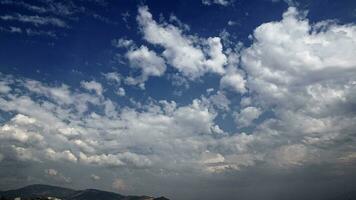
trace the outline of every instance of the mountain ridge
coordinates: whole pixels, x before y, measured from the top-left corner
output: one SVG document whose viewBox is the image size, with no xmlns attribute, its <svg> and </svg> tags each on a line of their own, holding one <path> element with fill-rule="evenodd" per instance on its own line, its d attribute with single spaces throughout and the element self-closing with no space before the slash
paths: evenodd
<svg viewBox="0 0 356 200">
<path fill-rule="evenodd" d="M 31 199 L 42 198 L 55 197 L 64 200 L 99 200 L 97 199 L 104 200 L 170 200 L 164 197 L 158 197 L 158 198 L 147 196 L 136 196 L 132 195 L 126 196 L 118 193 L 100 190 L 96 189 L 92 189 L 76 190 L 68 188 L 57 186 L 41 184 L 32 184 L 34 185 L 29 185 L 21 188 L 4 191 L 0 191 L 0 195 L 2 198 L 11 199 L 18 197 L 26 199 Z"/>
</svg>

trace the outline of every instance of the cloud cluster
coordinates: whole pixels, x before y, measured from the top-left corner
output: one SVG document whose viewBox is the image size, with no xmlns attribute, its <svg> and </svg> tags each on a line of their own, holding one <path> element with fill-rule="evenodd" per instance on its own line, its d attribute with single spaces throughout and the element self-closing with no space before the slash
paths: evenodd
<svg viewBox="0 0 356 200">
<path fill-rule="evenodd" d="M 334 22 L 324 21 L 311 25 L 303 13 L 298 12 L 296 8 L 290 7 L 283 15 L 283 19 L 278 22 L 265 23 L 256 28 L 254 32 L 254 41 L 252 45 L 241 52 L 241 64 L 247 75 L 247 86 L 251 94 L 253 105 L 262 107 L 262 112 L 272 111 L 275 115 L 258 126 L 261 131 L 278 135 L 277 139 L 283 143 L 288 142 L 288 146 L 280 147 L 275 156 L 280 162 L 293 164 L 307 161 L 313 153 L 321 157 L 331 153 L 342 154 L 331 147 L 337 145 L 339 141 L 353 138 L 351 130 L 355 130 L 355 125 L 351 121 L 355 120 L 355 102 L 353 101 L 355 88 L 354 78 L 356 74 L 356 60 L 353 56 L 356 52 L 356 28 L 353 24 L 339 25 Z M 248 122 L 257 117 L 260 113 L 246 107 L 238 116 L 237 121 L 241 123 Z M 295 157 L 288 156 L 294 151 Z M 326 145 L 330 148 L 319 148 Z M 354 151 L 352 148 L 346 151 Z M 244 118 L 243 115 L 251 117 Z"/>
<path fill-rule="evenodd" d="M 72 28 L 71 24 L 76 21 L 79 17 L 88 16 L 105 23 L 114 24 L 112 21 L 91 10 L 89 4 L 93 3 L 98 6 L 105 6 L 102 1 L 70 1 L 46 0 L 35 2 L 8 0 L 1 0 L 0 5 L 9 10 L 13 7 L 17 8 L 19 12 L 5 12 L 0 17 L 0 21 L 7 21 L 8 25 L 0 26 L 0 31 L 9 33 L 24 34 L 30 36 L 46 36 L 56 38 L 62 35 L 61 32 Z"/>
<path fill-rule="evenodd" d="M 147 42 L 156 47 L 163 48 L 163 52 L 157 52 L 153 50 L 149 50 L 147 46 L 143 45 L 138 48 L 133 41 L 122 38 L 113 41 L 113 46 L 121 48 L 126 48 L 127 52 L 125 56 L 129 64 L 133 68 L 137 68 L 141 69 L 141 74 L 137 77 L 130 77 L 126 78 L 126 83 L 132 85 L 138 85 L 144 88 L 144 84 L 148 79 L 149 76 L 163 76 L 166 70 L 167 66 L 175 68 L 179 72 L 180 79 L 195 80 L 202 77 L 208 73 L 214 74 L 221 77 L 220 84 L 221 89 L 229 90 L 244 94 L 247 90 L 245 76 L 244 72 L 239 69 L 239 55 L 236 49 L 224 48 L 222 42 L 222 38 L 218 37 L 214 37 L 204 38 L 188 34 L 189 29 L 180 21 L 175 16 L 170 18 L 170 22 L 177 22 L 179 26 L 165 22 L 158 23 L 153 18 L 147 6 L 141 6 L 138 10 L 137 20 L 144 39 Z"/>
<path fill-rule="evenodd" d="M 204 159 L 204 152 L 208 150 L 214 152 L 226 141 L 231 137 L 224 133 L 214 121 L 216 114 L 212 106 L 227 110 L 229 102 L 223 94 L 219 93 L 208 98 L 196 99 L 189 105 L 179 106 L 174 102 L 161 101 L 151 103 L 141 109 L 126 107 L 120 109 L 103 95 L 98 97 L 102 90 L 97 90 L 99 83 L 89 82 L 81 83 L 89 91 L 94 90 L 95 94 L 71 90 L 67 85 L 56 86 L 49 86 L 37 81 L 11 78 L 16 83 L 5 83 L 14 88 L 22 88 L 6 92 L 0 97 L 0 104 L 3 111 L 18 113 L 10 118 L 8 122 L 2 125 L 0 135 L 4 152 L 9 152 L 4 159 L 8 159 L 15 155 L 16 159 L 36 162 L 49 161 L 77 163 L 108 167 L 119 167 L 154 168 L 158 166 L 168 169 L 179 170 L 179 166 L 185 166 L 189 168 L 205 167 L 205 162 L 199 160 Z M 91 107 L 96 107 L 97 112 L 88 109 L 89 103 Z M 233 165 L 233 161 L 225 160 Z M 226 152 L 220 152 L 222 157 Z M 169 162 L 173 157 L 175 162 Z"/>
<path fill-rule="evenodd" d="M 180 72 L 189 78 L 194 79 L 203 75 L 208 72 L 220 74 L 225 74 L 224 66 L 227 61 L 227 59 L 223 51 L 220 37 L 213 37 L 206 39 L 192 36 L 184 34 L 183 30 L 171 24 L 158 24 L 153 18 L 147 7 L 140 7 L 138 13 L 137 20 L 139 24 L 145 40 L 153 45 L 157 45 L 163 48 L 162 56 L 166 59 L 168 63 L 174 67 Z"/>
<path fill-rule="evenodd" d="M 146 6 L 139 8 L 137 19 L 145 41 L 164 50 L 160 53 L 145 46 L 135 47 L 131 40 L 118 40 L 116 45 L 127 48 L 126 56 L 131 67 L 140 71 L 138 77 L 123 77 L 117 73 L 103 74 L 108 82 L 120 85 L 122 80 L 142 86 L 151 76 L 163 76 L 168 66 L 174 67 L 181 75 L 193 81 L 207 73 L 213 73 L 221 77 L 219 86 L 223 90 L 208 89 L 208 93 L 185 104 L 173 101 L 151 99 L 146 102 L 137 102 L 132 105 L 118 105 L 106 95 L 105 85 L 95 81 L 81 81 L 82 90 L 63 84 L 53 85 L 34 80 L 0 74 L 0 109 L 9 114 L 0 126 L 0 162 L 55 162 L 96 168 L 142 170 L 161 177 L 166 173 L 206 175 L 235 172 L 261 166 L 276 169 L 291 169 L 321 163 L 336 165 L 355 162 L 356 81 L 356 26 L 352 24 L 342 25 L 329 21 L 311 24 L 303 13 L 292 7 L 287 10 L 280 21 L 268 22 L 257 27 L 252 36 L 252 45 L 238 52 L 224 49 L 219 37 L 203 38 L 186 34 L 182 29 L 166 22 L 157 23 Z M 236 131 L 225 131 L 221 128 L 226 116 L 234 117 Z M 115 179 L 111 186 L 121 191 L 127 188 L 126 182 L 121 179 Z M 126 95 L 123 88 L 119 86 L 117 94 L 121 96 Z M 56 172 L 47 170 L 47 175 L 58 176 Z M 91 179 L 101 181 L 98 175 L 92 175 Z M 231 91 L 241 93 L 237 99 Z"/>
</svg>

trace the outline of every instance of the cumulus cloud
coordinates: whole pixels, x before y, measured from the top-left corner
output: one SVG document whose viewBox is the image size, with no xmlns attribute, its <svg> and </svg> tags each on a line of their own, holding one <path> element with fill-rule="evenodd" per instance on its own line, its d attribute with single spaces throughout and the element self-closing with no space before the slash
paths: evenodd
<svg viewBox="0 0 356 200">
<path fill-rule="evenodd" d="M 252 95 L 250 102 L 254 105 L 259 105 L 265 110 L 273 110 L 274 117 L 260 124 L 257 129 L 266 133 L 279 135 L 275 138 L 281 143 L 289 143 L 289 145 L 281 147 L 273 154 L 280 158 L 279 163 L 297 165 L 303 163 L 317 161 L 314 159 L 308 159 L 305 155 L 311 152 L 320 156 L 327 154 L 335 150 L 318 148 L 321 145 L 334 143 L 343 138 L 351 137 L 348 130 L 356 128 L 348 122 L 355 119 L 354 104 L 346 97 L 354 90 L 353 81 L 356 71 L 356 60 L 353 56 L 356 52 L 356 28 L 353 24 L 340 25 L 330 21 L 324 21 L 312 24 L 305 18 L 305 13 L 299 12 L 292 6 L 284 13 L 281 21 L 265 23 L 256 28 L 253 35 L 254 41 L 252 45 L 241 52 L 241 65 L 247 73 L 247 80 L 246 85 Z M 256 118 L 260 112 L 253 112 L 252 118 Z M 290 156 L 291 152 L 296 152 L 296 156 Z M 272 141 L 265 139 L 266 144 Z M 253 135 L 258 136 L 259 130 Z"/>
<path fill-rule="evenodd" d="M 126 92 L 124 88 L 121 87 L 119 88 L 118 89 L 116 92 L 117 95 L 120 96 L 125 96 Z"/>
<path fill-rule="evenodd" d="M 231 90 L 235 92 L 243 94 L 247 92 L 245 76 L 243 71 L 237 68 L 238 65 L 239 67 L 239 61 L 240 57 L 238 53 L 230 52 L 228 56 L 228 63 L 225 75 L 224 74 L 220 80 L 220 88 L 225 89 Z"/>
<path fill-rule="evenodd" d="M 253 121 L 254 120 L 258 118 L 261 114 L 262 113 L 260 109 L 255 107 L 247 107 L 243 109 L 238 113 L 236 115 L 236 122 L 237 126 L 242 127 L 250 126 Z"/>
<path fill-rule="evenodd" d="M 121 75 L 119 73 L 115 72 L 110 72 L 108 73 L 104 73 L 103 75 L 108 81 L 112 81 L 118 84 L 122 83 L 121 82 Z"/>
<path fill-rule="evenodd" d="M 178 169 L 175 164 L 168 162 L 172 157 L 176 157 L 178 165 L 186 165 L 193 169 L 197 166 L 206 167 L 198 160 L 210 145 L 211 153 L 218 153 L 225 157 L 226 152 L 216 152 L 224 141 L 230 138 L 214 121 L 217 115 L 215 109 L 225 110 L 229 108 L 229 101 L 222 92 L 210 95 L 209 98 L 195 99 L 189 105 L 177 106 L 176 102 L 161 101 L 146 105 L 145 107 L 137 108 L 124 107 L 119 111 L 115 104 L 104 97 L 93 104 L 100 112 L 82 112 L 74 108 L 77 103 L 72 99 L 87 94 L 72 91 L 68 88 L 60 89 L 61 92 L 49 92 L 57 89 L 57 86 L 48 86 L 37 82 L 24 91 L 15 90 L 12 95 L 21 95 L 21 98 L 6 99 L 0 97 L 1 109 L 20 113 L 2 126 L 4 130 L 1 135 L 7 142 L 15 140 L 23 145 L 29 145 L 26 149 L 19 144 L 13 147 L 22 160 L 35 160 L 42 161 L 47 160 L 70 163 L 78 163 L 90 166 L 146 168 L 162 167 L 166 169 Z M 42 102 L 29 94 L 36 94 L 42 97 Z M 67 99 L 65 95 L 57 95 L 69 93 L 71 98 Z M 65 104 L 56 102 L 69 102 Z M 21 82 L 21 78 L 17 83 Z"/>
<path fill-rule="evenodd" d="M 57 152 L 51 148 L 47 148 L 46 150 L 45 148 L 45 153 L 48 159 L 56 161 L 57 160 L 61 160 L 61 159 L 72 162 L 77 162 L 78 159 L 77 158 L 70 150 L 65 150 L 61 152 Z"/>
<path fill-rule="evenodd" d="M 32 149 L 24 148 L 19 146 L 13 145 L 11 145 L 9 149 L 12 151 L 15 156 L 12 156 L 8 155 L 8 157 L 12 157 L 20 161 L 33 161 L 37 162 L 40 161 L 37 157 L 31 150 Z"/>
<path fill-rule="evenodd" d="M 54 169 L 46 169 L 45 172 L 47 174 L 50 176 L 57 176 L 58 175 L 58 171 Z"/>
<path fill-rule="evenodd" d="M 12 118 L 10 122 L 1 126 L 0 127 L 0 138 L 4 140 L 12 140 L 23 143 L 39 143 L 43 141 L 43 136 L 40 134 L 34 131 L 29 130 L 29 126 L 30 126 L 36 122 L 36 119 L 35 119 L 21 114 L 17 114 L 16 116 Z"/>
<path fill-rule="evenodd" d="M 97 95 L 101 96 L 103 91 L 103 89 L 102 85 L 98 82 L 91 80 L 93 81 L 81 81 L 81 86 L 86 89 L 90 91 L 94 91 Z"/>
<path fill-rule="evenodd" d="M 245 88 L 246 81 L 243 76 L 239 73 L 238 72 L 236 73 L 227 74 L 221 78 L 220 83 L 220 87 L 223 88 L 231 89 L 239 93 L 245 93 L 246 91 L 246 86 Z"/>
<path fill-rule="evenodd" d="M 147 42 L 163 47 L 162 57 L 144 46 L 128 48 L 132 63 L 144 76 L 161 76 L 165 71 L 164 62 L 169 63 L 185 76 L 193 79 L 211 71 L 221 76 L 220 84 L 209 90 L 207 95 L 194 98 L 186 103 L 164 100 L 151 99 L 146 102 L 135 102 L 131 105 L 118 105 L 103 93 L 103 89 L 100 83 L 93 81 L 81 81 L 81 87 L 92 92 L 87 92 L 64 85 L 52 85 L 19 77 L 7 78 L 0 74 L 2 89 L 0 96 L 0 109 L 11 114 L 8 118 L 4 118 L 0 128 L 0 146 L 3 162 L 7 160 L 38 163 L 48 161 L 96 169 L 121 169 L 115 171 L 145 172 L 162 177 L 170 173 L 180 176 L 185 174 L 214 173 L 242 170 L 260 165 L 278 169 L 298 168 L 308 164 L 323 161 L 330 163 L 350 162 L 354 157 L 354 145 L 356 84 L 354 78 L 356 74 L 356 28 L 353 24 L 342 25 L 329 22 L 309 23 L 304 14 L 299 12 L 294 8 L 289 8 L 283 15 L 282 20 L 264 23 L 255 29 L 251 46 L 241 50 L 240 54 L 227 52 L 222 56 L 222 47 L 219 38 L 199 38 L 185 34 L 183 30 L 171 25 L 154 21 L 146 6 L 139 9 L 138 21 Z M 222 129 L 227 120 L 220 120 L 223 114 L 236 118 L 238 128 L 245 128 L 246 133 Z M 117 90 L 121 77 L 116 73 L 104 75 L 109 82 L 117 82 Z M 113 186 L 121 191 L 128 187 L 120 178 Z M 244 95 L 236 97 L 231 90 Z M 143 65 L 142 59 L 151 65 Z"/>
<path fill-rule="evenodd" d="M 0 93 L 6 93 L 10 91 L 12 89 L 4 82 L 0 82 Z"/>
<path fill-rule="evenodd" d="M 72 182 L 72 179 L 69 177 L 67 177 L 60 173 L 58 170 L 50 168 L 51 169 L 45 169 L 44 171 L 46 175 L 55 180 L 59 182 L 63 182 L 68 183 Z"/>
<path fill-rule="evenodd" d="M 130 67 L 140 69 L 141 73 L 142 74 L 138 77 L 130 77 L 125 80 L 129 84 L 141 84 L 144 88 L 144 82 L 147 81 L 150 76 L 162 76 L 164 73 L 166 69 L 166 65 L 164 59 L 157 55 L 154 51 L 150 50 L 145 46 L 141 46 L 140 48 L 136 49 L 129 50 L 126 54 L 126 58 L 129 60 L 130 66 Z"/>
<path fill-rule="evenodd" d="M 138 13 L 137 20 L 139 24 L 145 40 L 152 44 L 160 46 L 164 48 L 162 55 L 167 61 L 171 65 L 186 76 L 192 79 L 194 79 L 208 72 L 220 74 L 224 74 L 224 66 L 228 60 L 222 50 L 221 38 L 217 37 L 212 37 L 207 39 L 186 35 L 180 28 L 170 24 L 158 24 L 153 18 L 147 7 L 144 6 L 139 8 Z"/>
<path fill-rule="evenodd" d="M 97 175 L 93 174 L 91 174 L 90 177 L 93 181 L 97 181 L 101 179 L 101 177 Z"/>
</svg>

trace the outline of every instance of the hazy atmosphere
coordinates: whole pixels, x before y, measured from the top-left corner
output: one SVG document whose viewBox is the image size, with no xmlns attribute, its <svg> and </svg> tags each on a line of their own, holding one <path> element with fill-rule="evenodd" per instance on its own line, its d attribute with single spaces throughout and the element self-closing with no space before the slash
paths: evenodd
<svg viewBox="0 0 356 200">
<path fill-rule="evenodd" d="M 259 200 L 326 200 L 356 190 L 356 0 L 118 0 L 0 0 L 0 190 L 8 190 L 34 184 L 46 184 L 78 189 L 93 188 L 125 194 L 164 196 L 172 200 L 222 199 Z"/>
</svg>

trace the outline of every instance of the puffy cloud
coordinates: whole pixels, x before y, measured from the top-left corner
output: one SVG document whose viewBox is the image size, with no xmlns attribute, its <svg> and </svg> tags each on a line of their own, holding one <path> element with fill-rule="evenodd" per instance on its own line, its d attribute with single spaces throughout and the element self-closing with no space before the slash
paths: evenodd
<svg viewBox="0 0 356 200">
<path fill-rule="evenodd" d="M 93 181 L 97 181 L 101 179 L 101 177 L 97 175 L 93 174 L 91 174 L 90 177 Z"/>
<path fill-rule="evenodd" d="M 30 126 L 36 122 L 35 118 L 31 118 L 21 114 L 17 114 L 16 116 L 12 118 L 10 122 L 1 126 L 0 127 L 0 138 L 4 140 L 14 140 L 18 142 L 25 143 L 39 143 L 43 141 L 44 137 L 40 134 L 31 130 Z"/>
<path fill-rule="evenodd" d="M 138 77 L 134 77 L 136 78 L 129 77 L 126 81 L 127 83 L 132 84 L 143 84 L 144 86 L 144 82 L 151 76 L 162 76 L 164 73 L 166 69 L 166 65 L 164 59 L 159 56 L 153 51 L 149 50 L 146 46 L 141 46 L 140 48 L 136 49 L 129 50 L 126 54 L 126 56 L 129 61 L 131 67 L 140 69 L 141 73 L 142 74 Z"/>
<path fill-rule="evenodd" d="M 31 80 L 26 80 L 25 85 L 25 87 L 31 91 L 39 94 L 43 94 L 56 101 L 60 103 L 63 103 L 68 104 L 73 103 L 73 99 L 72 98 L 69 90 L 69 86 L 65 85 L 61 85 L 60 87 L 49 87 L 44 85 L 37 81 Z"/>
<path fill-rule="evenodd" d="M 250 126 L 253 121 L 254 120 L 258 118 L 261 114 L 262 113 L 260 109 L 255 107 L 247 107 L 243 109 L 238 113 L 236 115 L 236 122 L 239 127 L 243 127 Z"/>
<path fill-rule="evenodd" d="M 50 176 L 57 176 L 58 175 L 58 171 L 54 169 L 46 169 L 45 172 L 47 174 Z"/>
<path fill-rule="evenodd" d="M 236 73 L 235 72 L 227 74 L 221 78 L 220 83 L 220 87 L 222 88 L 226 88 L 231 89 L 239 93 L 245 93 L 246 91 L 246 86 L 245 88 L 246 81 L 243 76 L 239 73 Z"/>
<path fill-rule="evenodd" d="M 281 147 L 275 151 L 275 155 L 276 164 L 282 166 L 288 167 L 291 166 L 301 165 L 304 163 L 303 162 L 307 161 L 308 154 L 308 150 L 307 147 L 302 144 L 294 144 L 292 145 L 286 145 Z"/>
<path fill-rule="evenodd" d="M 12 89 L 4 82 L 0 82 L 0 93 L 6 93 L 10 91 Z"/>
<path fill-rule="evenodd" d="M 202 97 L 203 104 L 204 103 L 208 105 L 206 106 L 210 106 L 214 108 L 214 107 L 221 110 L 228 111 L 229 111 L 229 107 L 231 103 L 231 102 L 226 96 L 224 92 L 218 91 L 217 90 L 216 94 L 213 94 L 206 98 L 207 97 Z M 209 88 L 208 90 L 210 91 Z"/>
<path fill-rule="evenodd" d="M 91 164 L 95 164 L 107 166 L 112 166 L 116 167 L 128 165 L 138 167 L 145 167 L 150 166 L 152 162 L 149 159 L 142 155 L 138 155 L 134 153 L 128 152 L 120 153 L 113 155 L 115 154 L 112 154 L 90 155 L 89 156 L 81 152 L 79 156 L 81 161 L 85 163 Z"/>
<path fill-rule="evenodd" d="M 58 170 L 50 168 L 51 169 L 46 169 L 44 170 L 45 174 L 51 178 L 52 178 L 57 181 L 62 182 L 68 183 L 72 182 L 72 179 L 69 177 L 67 177 L 60 173 Z"/>
<path fill-rule="evenodd" d="M 296 8 L 291 7 L 284 13 L 281 21 L 265 23 L 256 28 L 253 35 L 253 45 L 241 51 L 241 65 L 247 76 L 246 84 L 250 95 L 248 105 L 245 100 L 240 104 L 248 107 L 240 111 L 240 122 L 245 121 L 241 114 L 246 110 L 246 115 L 250 114 L 252 120 L 260 115 L 259 111 L 250 107 L 256 107 L 274 112 L 269 118 L 257 126 L 253 134 L 261 146 L 268 146 L 268 151 L 265 158 L 266 161 L 274 160 L 280 166 L 296 166 L 318 161 L 317 157 L 327 159 L 332 162 L 336 162 L 337 155 L 342 154 L 330 144 L 338 146 L 338 141 L 352 137 L 350 131 L 356 127 L 349 121 L 355 120 L 354 104 L 348 97 L 354 90 L 353 82 L 356 72 L 356 60 L 353 56 L 356 52 L 356 28 L 353 24 L 340 25 L 330 21 L 324 21 L 310 25 L 304 13 L 298 12 Z M 320 148 L 324 145 L 328 145 L 328 148 Z"/>
<path fill-rule="evenodd" d="M 194 79 L 208 72 L 212 72 L 220 74 L 224 74 L 224 66 L 227 62 L 227 58 L 222 51 L 222 45 L 219 37 L 215 37 L 206 39 L 198 38 L 191 36 L 185 35 L 182 30 L 175 26 L 170 24 L 158 24 L 153 18 L 147 7 L 144 6 L 139 8 L 137 19 L 145 39 L 151 44 L 158 45 L 164 48 L 163 57 L 167 59 L 168 63 L 177 69 L 189 78 Z M 203 45 L 203 48 L 198 47 Z"/>
<path fill-rule="evenodd" d="M 31 150 L 32 149 L 20 147 L 15 145 L 11 145 L 10 147 L 11 151 L 15 154 L 15 158 L 16 158 L 21 161 L 40 161 L 37 157 Z"/>
<path fill-rule="evenodd" d="M 116 92 L 117 95 L 120 96 L 125 96 L 126 94 L 125 89 L 121 87 L 119 88 L 118 89 Z"/>
<path fill-rule="evenodd" d="M 245 76 L 242 70 L 239 70 L 237 67 L 239 64 L 240 55 L 236 54 L 238 53 L 231 52 L 230 52 L 228 56 L 228 64 L 225 75 L 220 79 L 220 88 L 224 89 L 228 89 L 234 91 L 238 93 L 245 94 L 243 93 L 247 92 Z"/>
<path fill-rule="evenodd" d="M 91 80 L 93 81 L 81 81 L 81 86 L 86 89 L 90 91 L 95 91 L 96 94 L 100 96 L 102 95 L 103 89 L 102 85 L 98 82 Z"/>
<path fill-rule="evenodd" d="M 337 85 L 349 84 L 348 82 L 355 72 L 356 60 L 352 55 L 356 51 L 354 33 L 355 35 L 355 27 L 350 25 L 338 25 L 326 22 L 321 22 L 313 26 L 293 7 L 283 14 L 283 20 L 280 22 L 265 23 L 257 28 L 254 33 L 255 40 L 254 44 L 243 52 L 241 57 L 242 63 L 247 72 L 249 77 L 248 84 L 249 89 L 257 92 L 268 104 L 279 103 L 284 107 L 286 103 L 295 104 L 297 100 L 302 100 L 307 101 L 307 98 L 314 99 L 312 94 L 316 94 L 317 90 L 329 91 L 330 96 L 327 98 L 335 98 L 338 92 L 343 92 L 342 88 L 335 88 L 337 81 L 342 83 Z M 289 93 L 293 90 L 294 94 L 298 93 L 297 98 Z"/>
<path fill-rule="evenodd" d="M 230 88 L 243 94 L 239 107 L 234 95 L 228 90 L 209 90 L 208 94 L 187 103 L 151 99 L 147 102 L 138 102 L 131 106 L 125 105 L 118 105 L 103 93 L 102 86 L 95 82 L 83 82 L 82 86 L 96 94 L 90 94 L 65 85 L 54 85 L 13 77 L 11 81 L 1 76 L 5 85 L 10 89 L 0 95 L 0 110 L 15 115 L 3 120 L 1 127 L 1 153 L 5 158 L 2 162 L 10 160 L 25 162 L 37 161 L 42 162 L 49 161 L 68 166 L 73 165 L 95 170 L 104 168 L 133 173 L 147 173 L 163 177 L 170 173 L 180 175 L 197 173 L 218 173 L 228 171 L 243 170 L 260 164 L 264 166 L 279 168 L 293 168 L 320 161 L 341 162 L 353 159 L 354 145 L 356 85 L 354 81 L 355 73 L 355 25 L 340 25 L 324 22 L 312 25 L 292 7 L 285 13 L 281 21 L 266 23 L 256 28 L 252 45 L 241 51 L 241 64 L 239 54 L 228 52 L 227 64 L 223 64 L 222 49 L 218 39 L 205 39 L 203 43 L 214 48 L 210 50 L 199 45 L 202 40 L 186 35 L 177 27 L 163 23 L 158 25 L 146 8 L 141 7 L 138 18 L 146 40 L 164 48 L 163 57 L 189 78 L 198 77 L 205 73 L 214 71 L 222 76 L 220 83 L 220 88 Z M 219 115 L 224 114 L 230 117 L 234 109 L 237 113 L 236 118 L 238 128 L 249 126 L 244 133 L 223 130 L 223 125 L 229 120 L 221 120 Z M 142 55 L 154 53 L 147 49 L 133 47 L 128 50 L 137 53 L 132 59 L 140 59 Z M 122 77 L 115 73 L 104 75 L 110 82 L 119 82 Z M 142 73 L 161 74 L 159 70 L 141 67 Z M 122 190 L 126 184 L 119 183 L 114 187 Z M 181 46 L 177 49 L 169 39 L 173 39 Z M 181 48 L 197 53 L 185 55 Z M 179 63 L 179 58 L 188 63 Z"/>
<path fill-rule="evenodd" d="M 45 153 L 48 159 L 56 161 L 57 160 L 64 160 L 72 162 L 77 162 L 78 159 L 77 158 L 70 150 L 66 150 L 59 152 L 57 152 L 51 148 L 47 148 L 46 150 L 45 148 Z"/>
<path fill-rule="evenodd" d="M 121 75 L 119 73 L 115 72 L 111 72 L 107 73 L 104 73 L 103 76 L 109 81 L 113 81 L 119 84 L 121 83 Z"/>
</svg>

